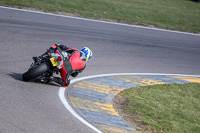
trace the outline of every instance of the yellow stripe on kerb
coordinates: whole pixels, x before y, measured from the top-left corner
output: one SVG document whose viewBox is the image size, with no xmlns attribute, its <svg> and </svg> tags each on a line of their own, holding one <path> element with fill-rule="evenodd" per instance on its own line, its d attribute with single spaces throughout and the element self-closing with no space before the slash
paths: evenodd
<svg viewBox="0 0 200 133">
<path fill-rule="evenodd" d="M 142 78 L 137 76 L 115 76 L 112 78 L 115 78 L 123 80 L 127 82 L 132 82 L 138 84 L 142 86 L 149 85 L 161 84 L 165 84 L 165 82 L 156 81 L 156 80 Z"/>
<path fill-rule="evenodd" d="M 103 93 L 111 94 L 113 95 L 117 95 L 120 91 L 124 90 L 123 88 L 113 87 L 107 85 L 103 85 L 95 83 L 94 83 L 87 81 L 79 81 L 81 82 L 77 82 L 74 86 L 75 87 L 85 89 L 87 89 L 100 92 Z"/>
<path fill-rule="evenodd" d="M 182 76 L 171 76 L 171 77 L 183 80 L 191 82 L 200 83 L 200 78 L 196 77 Z"/>
<path fill-rule="evenodd" d="M 139 82 L 134 82 L 141 85 L 150 85 L 161 84 L 165 84 L 165 82 L 161 82 L 149 79 L 144 79 Z"/>
<path fill-rule="evenodd" d="M 95 111 L 99 112 L 106 113 L 113 115 L 119 116 L 119 115 L 115 110 L 112 104 L 106 103 L 101 103 L 88 100 L 84 99 L 71 96 L 69 98 L 71 101 L 72 105 L 76 108 L 80 108 L 88 110 Z"/>
<path fill-rule="evenodd" d="M 135 131 L 131 131 L 123 129 L 122 129 L 115 127 L 104 125 L 98 124 L 94 124 L 94 126 L 98 128 L 105 133 L 137 133 Z"/>
</svg>

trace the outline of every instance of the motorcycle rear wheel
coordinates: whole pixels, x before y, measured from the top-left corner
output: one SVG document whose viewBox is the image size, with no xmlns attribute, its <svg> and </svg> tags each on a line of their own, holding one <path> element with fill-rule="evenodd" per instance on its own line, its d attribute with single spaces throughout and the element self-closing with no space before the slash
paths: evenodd
<svg viewBox="0 0 200 133">
<path fill-rule="evenodd" d="M 42 74 L 43 73 L 49 70 L 50 68 L 50 64 L 47 62 L 45 62 L 41 64 L 36 67 L 30 69 L 22 75 L 22 78 L 23 80 L 28 82 L 29 81 L 36 78 Z"/>
</svg>

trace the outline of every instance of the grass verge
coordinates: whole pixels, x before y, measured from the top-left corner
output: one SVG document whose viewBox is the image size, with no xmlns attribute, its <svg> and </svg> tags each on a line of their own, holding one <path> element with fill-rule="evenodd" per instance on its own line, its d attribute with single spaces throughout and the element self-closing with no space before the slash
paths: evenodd
<svg viewBox="0 0 200 133">
<path fill-rule="evenodd" d="M 140 25 L 157 27 L 162 28 L 183 31 L 189 32 L 200 33 L 200 16 L 199 18 L 200 10 L 200 2 L 196 2 L 189 0 L 0 0 L 0 5 L 7 6 L 33 8 L 48 12 L 64 12 L 68 13 L 77 14 L 74 16 L 80 16 L 88 18 L 101 19 L 132 24 L 136 24 Z"/>
<path fill-rule="evenodd" d="M 178 133 L 200 133 L 200 83 L 190 83 L 188 84 L 172 84 L 158 85 L 148 86 L 136 87 L 125 90 L 118 94 L 123 97 L 123 104 L 124 105 L 122 110 L 124 109 L 123 114 L 130 123 L 135 123 L 137 129 L 141 131 L 150 132 L 155 132 Z"/>
</svg>

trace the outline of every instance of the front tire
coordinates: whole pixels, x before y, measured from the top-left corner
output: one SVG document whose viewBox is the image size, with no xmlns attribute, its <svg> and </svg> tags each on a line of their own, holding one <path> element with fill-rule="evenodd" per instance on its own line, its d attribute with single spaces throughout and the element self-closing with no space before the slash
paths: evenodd
<svg viewBox="0 0 200 133">
<path fill-rule="evenodd" d="M 50 64 L 47 62 L 45 62 L 41 64 L 36 67 L 30 69 L 22 75 L 22 79 L 25 81 L 29 81 L 33 79 L 38 77 L 39 76 L 43 73 L 50 69 Z"/>
</svg>

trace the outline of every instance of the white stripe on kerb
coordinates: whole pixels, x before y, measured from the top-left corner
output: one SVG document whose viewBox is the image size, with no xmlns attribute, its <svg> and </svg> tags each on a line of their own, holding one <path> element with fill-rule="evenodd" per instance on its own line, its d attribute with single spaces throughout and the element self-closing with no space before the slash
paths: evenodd
<svg viewBox="0 0 200 133">
<path fill-rule="evenodd" d="M 102 132 L 93 126 L 84 119 L 77 114 L 72 108 L 67 101 L 65 97 L 65 92 L 66 88 L 60 87 L 59 90 L 59 95 L 60 99 L 69 112 L 80 121 L 92 129 L 98 133 L 102 133 Z"/>
<path fill-rule="evenodd" d="M 109 74 L 95 75 L 84 77 L 79 78 L 75 79 L 72 80 L 71 83 L 74 83 L 79 81 L 93 78 L 102 77 L 109 76 L 124 75 L 160 75 L 173 76 L 171 75 L 176 76 L 187 76 L 196 77 L 200 77 L 200 75 L 191 75 L 175 74 L 168 74 L 152 73 L 116 73 L 112 74 Z M 61 101 L 68 110 L 69 111 L 73 114 L 71 115 L 73 115 L 83 123 L 98 133 L 102 133 L 102 132 L 89 123 L 75 112 L 67 101 L 65 97 L 65 92 L 66 88 L 60 87 L 59 92 L 59 96 Z"/>
</svg>

